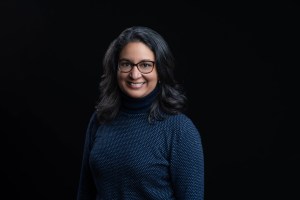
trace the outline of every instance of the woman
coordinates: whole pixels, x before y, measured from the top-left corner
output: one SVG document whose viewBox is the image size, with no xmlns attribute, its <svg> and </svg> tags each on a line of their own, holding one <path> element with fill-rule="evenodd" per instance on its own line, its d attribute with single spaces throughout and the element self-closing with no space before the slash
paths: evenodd
<svg viewBox="0 0 300 200">
<path fill-rule="evenodd" d="M 103 59 L 103 73 L 100 85 L 100 97 L 95 111 L 91 117 L 87 130 L 77 200 L 93 199 L 100 200 L 128 199 L 167 200 L 171 199 L 200 200 L 204 199 L 204 159 L 200 135 L 194 124 L 184 113 L 186 106 L 186 98 L 181 87 L 174 79 L 174 58 L 166 42 L 160 34 L 150 28 L 136 26 L 125 29 L 110 45 Z"/>
</svg>

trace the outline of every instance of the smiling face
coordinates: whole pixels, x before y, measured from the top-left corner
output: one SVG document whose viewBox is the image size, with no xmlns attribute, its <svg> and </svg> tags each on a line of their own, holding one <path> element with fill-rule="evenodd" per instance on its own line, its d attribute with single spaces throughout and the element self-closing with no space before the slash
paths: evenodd
<svg viewBox="0 0 300 200">
<path fill-rule="evenodd" d="M 144 74 L 140 72 L 135 65 L 130 72 L 125 73 L 118 70 L 117 74 L 118 84 L 120 88 L 124 93 L 130 97 L 135 98 L 141 98 L 146 96 L 153 91 L 156 86 L 158 82 L 158 75 L 157 70 L 154 64 L 154 68 L 151 73 Z M 125 60 L 132 63 L 138 63 L 142 61 L 155 61 L 155 55 L 148 46 L 141 42 L 131 42 L 124 46 L 124 47 L 120 53 L 119 60 Z"/>
</svg>

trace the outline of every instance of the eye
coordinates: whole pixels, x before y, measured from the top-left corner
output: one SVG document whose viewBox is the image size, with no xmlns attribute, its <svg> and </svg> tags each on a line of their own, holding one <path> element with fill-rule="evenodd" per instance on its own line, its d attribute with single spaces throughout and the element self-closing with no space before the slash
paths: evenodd
<svg viewBox="0 0 300 200">
<path fill-rule="evenodd" d="M 139 63 L 139 67 L 144 68 L 152 68 L 153 64 L 152 62 L 148 62 L 147 61 Z"/>
<path fill-rule="evenodd" d="M 122 61 L 118 64 L 122 67 L 131 67 L 131 63 L 127 61 Z"/>
</svg>

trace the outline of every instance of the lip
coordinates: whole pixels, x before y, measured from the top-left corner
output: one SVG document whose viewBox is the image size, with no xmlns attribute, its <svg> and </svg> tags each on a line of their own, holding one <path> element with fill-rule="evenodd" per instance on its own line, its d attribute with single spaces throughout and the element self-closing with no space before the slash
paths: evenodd
<svg viewBox="0 0 300 200">
<path fill-rule="evenodd" d="M 127 82 L 128 85 L 132 88 L 133 88 L 137 89 L 142 87 L 145 83 L 146 82 Z"/>
</svg>

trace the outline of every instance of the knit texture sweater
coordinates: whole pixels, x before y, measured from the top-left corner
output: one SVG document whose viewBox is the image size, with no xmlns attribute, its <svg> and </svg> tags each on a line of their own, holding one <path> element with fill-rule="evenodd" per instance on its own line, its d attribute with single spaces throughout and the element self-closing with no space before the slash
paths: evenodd
<svg viewBox="0 0 300 200">
<path fill-rule="evenodd" d="M 132 99 L 123 95 L 123 106 L 118 116 L 110 123 L 99 126 L 97 126 L 96 112 L 92 115 L 87 129 L 84 147 L 81 173 L 78 191 L 77 200 L 170 200 L 174 199 L 179 200 L 204 200 L 204 160 L 200 134 L 191 120 L 185 114 L 171 115 L 161 121 L 156 121 L 153 123 L 149 123 L 148 118 L 148 112 L 151 104 L 156 96 L 155 91 L 146 97 L 141 99 Z"/>
</svg>

